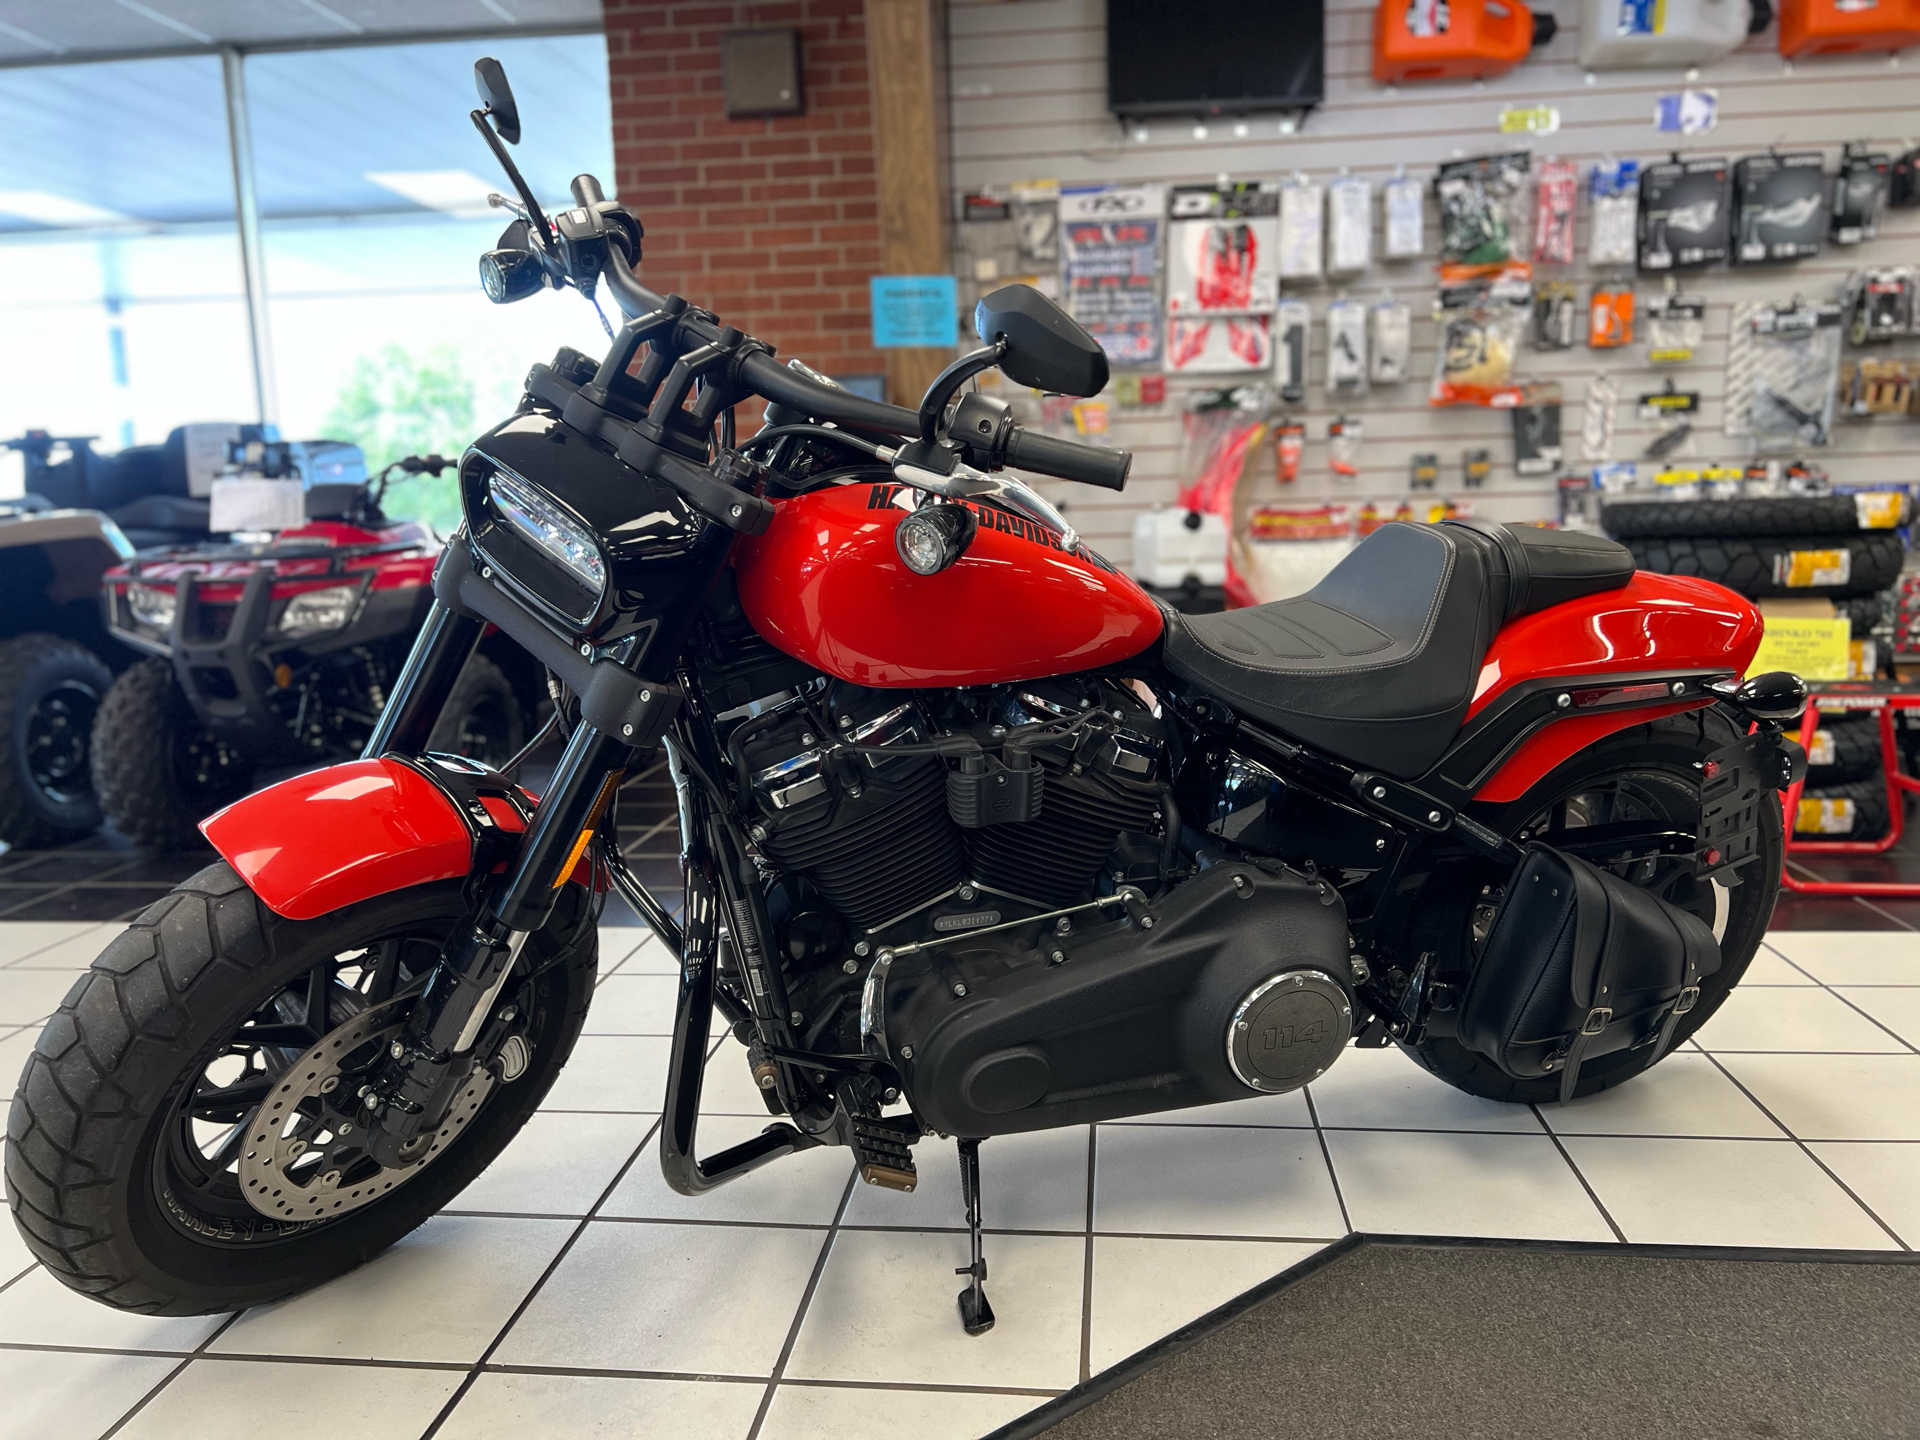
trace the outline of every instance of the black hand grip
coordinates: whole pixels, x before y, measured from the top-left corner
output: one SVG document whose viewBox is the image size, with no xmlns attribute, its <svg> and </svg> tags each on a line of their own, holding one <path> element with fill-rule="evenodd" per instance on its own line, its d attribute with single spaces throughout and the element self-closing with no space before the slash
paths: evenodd
<svg viewBox="0 0 1920 1440">
<path fill-rule="evenodd" d="M 1120 491 L 1124 489 L 1133 459 L 1131 452 L 1087 446 L 1014 427 L 1007 442 L 1006 459 L 1008 465 L 1068 480 Z"/>
<path fill-rule="evenodd" d="M 591 206 L 606 199 L 601 185 L 593 175 L 583 173 L 572 180 L 570 188 L 576 203 L 582 206 Z"/>
</svg>

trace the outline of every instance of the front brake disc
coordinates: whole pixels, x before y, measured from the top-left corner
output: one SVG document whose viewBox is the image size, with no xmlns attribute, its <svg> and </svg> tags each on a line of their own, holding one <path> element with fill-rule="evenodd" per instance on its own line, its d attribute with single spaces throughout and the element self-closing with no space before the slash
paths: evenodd
<svg viewBox="0 0 1920 1440">
<path fill-rule="evenodd" d="M 455 1098 L 423 1157 L 399 1169 L 386 1167 L 367 1154 L 357 1092 L 366 1074 L 405 1025 L 407 997 L 368 1009 L 332 1031 L 285 1070 L 248 1123 L 249 1135 L 238 1166 L 244 1199 L 256 1212 L 282 1221 L 309 1222 L 346 1214 L 386 1195 L 425 1169 L 462 1132 L 496 1084 L 491 1070 L 478 1068 Z"/>
</svg>

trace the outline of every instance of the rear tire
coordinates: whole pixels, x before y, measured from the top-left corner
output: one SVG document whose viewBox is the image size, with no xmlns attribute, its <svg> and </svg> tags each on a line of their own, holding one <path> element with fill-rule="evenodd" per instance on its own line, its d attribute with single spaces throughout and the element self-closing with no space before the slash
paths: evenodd
<svg viewBox="0 0 1920 1440">
<path fill-rule="evenodd" d="M 250 791 L 255 768 L 204 727 L 177 686 L 170 660 L 151 656 L 135 663 L 113 683 L 100 707 L 93 732 L 92 767 L 94 785 L 105 817 L 134 842 L 163 849 L 187 849 L 203 844 L 197 822 Z"/>
<path fill-rule="evenodd" d="M 389 1193 L 348 1213 L 308 1222 L 276 1221 L 245 1206 L 233 1168 L 179 1159 L 183 1117 L 222 1063 L 262 1011 L 287 1019 L 285 997 L 306 994 L 305 977 L 392 934 L 398 951 L 430 964 L 443 935 L 468 914 L 458 880 L 407 888 L 306 921 L 289 921 L 268 910 L 225 863 L 215 863 L 175 889 L 113 940 L 42 1031 L 13 1099 L 5 1156 L 7 1197 L 28 1248 L 64 1285 L 114 1307 L 160 1315 L 215 1314 L 303 1292 L 366 1261 L 440 1210 L 502 1151 L 537 1107 L 573 1048 L 590 999 L 597 951 L 591 896 L 568 884 L 548 926 L 530 937 L 521 964 L 540 972 L 528 985 L 530 1062 L 518 1079 L 496 1087 L 458 1136 Z M 347 1017 L 343 1001 L 329 999 L 328 1023 Z"/>
<path fill-rule="evenodd" d="M 89 745 L 95 715 L 114 678 L 106 665 L 88 649 L 55 635 L 35 633 L 19 636 L 0 645 L 0 721 L 4 721 L 4 754 L 0 758 L 0 839 L 17 848 L 56 844 L 97 830 L 103 816 L 90 775 Z"/>
<path fill-rule="evenodd" d="M 1873 841 L 1883 838 L 1890 828 L 1891 817 L 1885 780 L 1878 774 L 1871 777 L 1840 784 L 1814 786 L 1810 784 L 1803 789 L 1800 812 L 1795 817 L 1795 838 L 1811 841 Z M 1829 813 L 1837 818 L 1832 828 L 1820 828 L 1822 819 Z M 1837 820 L 1844 816 L 1845 828 L 1839 828 Z M 1824 805 L 1820 802 L 1845 802 L 1837 805 Z"/>
<path fill-rule="evenodd" d="M 1900 534 L 1892 531 L 1874 531 L 1843 535 L 1819 535 L 1800 538 L 1747 537 L 1626 539 L 1637 568 L 1657 573 L 1698 577 L 1713 581 L 1751 599 L 1790 596 L 1856 597 L 1870 595 L 1891 586 L 1898 576 L 1905 552 Z M 1846 584 L 1789 586 L 1775 581 L 1776 560 L 1797 551 L 1848 551 L 1848 579 Z"/>
<path fill-rule="evenodd" d="M 1706 710 L 1671 716 L 1606 737 L 1539 781 L 1526 795 L 1482 820 L 1503 835 L 1517 836 L 1566 797 L 1589 793 L 1603 783 L 1636 776 L 1643 791 L 1656 797 L 1663 790 L 1677 797 L 1699 783 L 1693 765 L 1738 738 L 1733 725 L 1716 711 Z M 1781 808 L 1776 798 L 1762 804 L 1759 855 L 1741 871 L 1741 884 L 1731 887 L 1710 886 L 1716 895 L 1696 891 L 1685 899 L 1673 896 L 1684 908 L 1703 910 L 1710 902 L 1714 912 L 1710 923 L 1721 943 L 1722 967 L 1701 982 L 1699 1001 L 1676 1025 L 1669 1054 L 1711 1018 L 1744 973 L 1759 946 L 1778 896 L 1784 856 Z M 1454 1086 L 1479 1097 L 1516 1103 L 1544 1103 L 1559 1099 L 1560 1077 L 1517 1079 L 1451 1037 L 1433 1037 L 1406 1051 L 1416 1063 Z M 1591 1061 L 1582 1067 L 1575 1094 L 1582 1097 L 1611 1087 L 1650 1068 L 1646 1050 L 1626 1050 Z M 1447 969 L 1471 968 L 1458 960 Z"/>
</svg>

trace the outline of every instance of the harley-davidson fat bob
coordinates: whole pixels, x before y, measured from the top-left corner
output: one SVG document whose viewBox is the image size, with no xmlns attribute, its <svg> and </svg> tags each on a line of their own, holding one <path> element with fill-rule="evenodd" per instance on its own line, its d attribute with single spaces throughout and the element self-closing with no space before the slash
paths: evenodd
<svg viewBox="0 0 1920 1440">
<path fill-rule="evenodd" d="M 1804 709 L 1804 686 L 1786 674 L 1742 679 L 1762 632 L 1755 608 L 1712 583 L 1635 573 L 1624 549 L 1595 536 L 1471 523 L 1384 526 L 1307 595 L 1205 617 L 1159 607 L 1007 467 L 1119 490 L 1131 457 L 1030 433 L 968 379 L 995 365 L 1015 384 L 1091 396 L 1109 375 L 1098 345 L 1034 290 L 1011 286 L 977 307 L 980 347 L 945 370 L 915 411 L 854 396 L 685 300 L 641 285 L 641 224 L 582 175 L 569 208 L 547 216 L 509 161 L 519 119 L 497 63 L 481 61 L 475 123 L 514 181 L 520 214 L 481 268 L 493 299 L 605 284 L 628 318 L 600 361 L 569 350 L 530 372 L 518 411 L 475 441 L 460 463 L 465 519 L 434 573 L 434 604 L 362 757 L 254 793 L 204 822 L 220 857 L 116 937 L 41 1034 L 11 1107 L 6 1193 L 31 1250 L 67 1285 L 116 1307 L 168 1315 L 232 1309 L 294 1294 L 360 1263 L 446 1205 L 514 1138 L 566 1062 L 590 1002 L 600 897 L 616 887 L 682 962 L 672 1055 L 656 1149 L 668 1183 L 694 1196 L 802 1149 L 843 1145 L 866 1184 L 911 1190 L 917 1141 L 955 1138 L 975 1244 L 958 1310 L 969 1331 L 991 1325 L 979 1240 L 978 1144 L 993 1136 L 1232 1101 L 1307 1085 L 1352 1045 L 1397 1047 L 1449 1085 L 1514 1103 L 1564 1100 L 1624 1082 L 1658 1062 L 1720 1006 L 1757 949 L 1783 861 L 1779 791 L 1804 762 L 1780 728 Z M 427 749 L 441 707 L 488 625 L 512 637 L 553 673 L 564 752 L 537 798 L 501 770 Z M 629 874 L 613 841 L 621 778 L 662 750 L 676 788 L 685 891 L 677 918 Z M 695 1140 L 714 1010 L 740 1041 L 771 1121 L 758 1138 L 703 1157 Z M 769 401 L 757 434 L 736 436 L 736 406 Z"/>
</svg>

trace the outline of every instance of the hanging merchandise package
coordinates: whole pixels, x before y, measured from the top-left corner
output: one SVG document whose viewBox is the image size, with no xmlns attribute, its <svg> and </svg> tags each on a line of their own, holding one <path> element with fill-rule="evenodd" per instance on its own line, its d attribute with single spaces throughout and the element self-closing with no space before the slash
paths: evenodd
<svg viewBox="0 0 1920 1440">
<path fill-rule="evenodd" d="M 1636 245 L 1640 166 L 1635 160 L 1606 160 L 1593 165 L 1589 179 L 1590 228 L 1588 263 L 1596 267 L 1633 264 L 1637 254 Z"/>
<path fill-rule="evenodd" d="M 1326 393 L 1331 402 L 1365 395 L 1368 387 L 1366 307 L 1360 302 L 1343 298 L 1330 303 L 1326 312 L 1327 336 Z"/>
<path fill-rule="evenodd" d="M 1416 452 L 1409 459 L 1409 488 L 1415 491 L 1432 490 L 1437 486 L 1440 470 L 1440 458 L 1436 452 Z"/>
<path fill-rule="evenodd" d="M 1150 367 L 1162 363 L 1163 317 L 1159 290 L 1164 191 L 1158 184 L 1070 191 L 1058 197 L 1060 268 L 1067 312 L 1099 343 L 1114 366 Z"/>
<path fill-rule="evenodd" d="M 1555 382 L 1530 382 L 1523 387 L 1520 400 L 1511 413 L 1515 471 L 1526 476 L 1551 474 L 1560 464 L 1563 452 L 1561 436 L 1562 412 L 1562 390 Z"/>
<path fill-rule="evenodd" d="M 1828 444 L 1831 432 L 1841 350 L 1843 311 L 1838 301 L 1812 302 L 1797 300 L 1785 306 L 1741 306 L 1736 309 L 1730 334 L 1728 369 L 1730 378 L 1726 422 L 1728 433 L 1749 435 L 1757 451 L 1776 452 Z"/>
<path fill-rule="evenodd" d="M 1920 330 L 1920 303 L 1916 299 L 1916 273 L 1911 267 L 1895 266 L 1856 271 L 1849 274 L 1843 288 L 1843 305 L 1846 312 L 1848 341 L 1855 346 L 1886 342 Z"/>
<path fill-rule="evenodd" d="M 1654 436 L 1644 449 L 1642 459 L 1664 459 L 1681 453 L 1692 433 L 1700 407 L 1701 395 L 1694 391 L 1679 391 L 1669 378 L 1661 390 L 1641 394 L 1638 398 L 1638 415 L 1641 420 L 1654 422 L 1656 429 Z"/>
<path fill-rule="evenodd" d="M 1384 253 L 1388 260 L 1416 259 L 1424 253 L 1424 188 L 1418 180 L 1399 171 L 1381 187 L 1384 221 Z"/>
<path fill-rule="evenodd" d="M 1288 421 L 1275 426 L 1276 452 L 1276 478 L 1281 483 L 1291 483 L 1297 479 L 1304 448 L 1305 426 L 1297 422 Z"/>
<path fill-rule="evenodd" d="M 1523 151 L 1509 154 L 1468 158 L 1442 164 L 1434 180 L 1434 190 L 1441 217 L 1441 257 L 1443 264 L 1480 266 L 1503 264 L 1514 256 L 1515 210 L 1526 183 L 1530 156 Z"/>
<path fill-rule="evenodd" d="M 1532 344 L 1537 350 L 1558 350 L 1572 348 L 1577 342 L 1579 334 L 1578 319 L 1579 312 L 1577 287 L 1571 280 L 1537 281 L 1533 291 Z"/>
<path fill-rule="evenodd" d="M 1618 387 L 1609 375 L 1602 373 L 1593 376 L 1588 382 L 1584 402 L 1582 436 L 1582 459 L 1588 463 L 1603 465 L 1611 463 L 1614 427 L 1618 398 Z"/>
<path fill-rule="evenodd" d="M 1352 481 L 1358 478 L 1361 466 L 1361 448 L 1363 437 L 1363 422 L 1359 419 L 1342 415 L 1329 423 L 1328 430 L 1329 465 L 1335 478 L 1342 481 Z"/>
<path fill-rule="evenodd" d="M 1571 265 L 1575 259 L 1575 218 L 1578 166 L 1571 160 L 1549 159 L 1541 163 L 1536 169 L 1535 214 L 1532 258 L 1537 263 Z"/>
<path fill-rule="evenodd" d="M 1327 186 L 1327 271 L 1336 275 L 1354 274 L 1366 270 L 1371 263 L 1372 240 L 1371 185 L 1365 179 L 1343 174 Z"/>
<path fill-rule="evenodd" d="M 1370 362 L 1372 382 L 1378 384 L 1400 384 L 1411 377 L 1411 308 L 1404 303 L 1390 298 L 1376 303 L 1370 310 L 1371 333 Z"/>
<path fill-rule="evenodd" d="M 1324 187 L 1307 179 L 1304 175 L 1297 175 L 1282 187 L 1280 203 L 1280 253 L 1279 272 L 1282 279 L 1316 279 L 1322 275 Z"/>
<path fill-rule="evenodd" d="M 1619 348 L 1632 344 L 1635 298 L 1632 286 L 1622 283 L 1595 285 L 1589 304 L 1588 344 L 1590 348 L 1601 349 Z"/>
<path fill-rule="evenodd" d="M 1848 144 L 1834 185 L 1831 208 L 1831 237 L 1836 244 L 1851 245 L 1876 238 L 1880 210 L 1888 196 L 1891 161 L 1886 154 L 1870 153 L 1864 145 Z"/>
<path fill-rule="evenodd" d="M 1920 146 L 1907 150 L 1892 162 L 1889 170 L 1886 203 L 1889 208 L 1911 208 L 1920 205 Z"/>
<path fill-rule="evenodd" d="M 1463 451 L 1463 483 L 1466 488 L 1475 489 L 1482 488 L 1492 471 L 1491 451 L 1483 447 L 1474 447 Z"/>
<path fill-rule="evenodd" d="M 1233 518 L 1235 494 L 1250 454 L 1266 434 L 1274 400 L 1270 388 L 1252 383 L 1224 389 L 1194 391 L 1188 398 L 1183 416 L 1181 471 L 1184 478 L 1177 505 L 1192 515 L 1219 517 L 1217 526 L 1207 526 L 1207 532 L 1219 535 L 1222 549 Z M 1226 568 L 1226 584 L 1233 585 L 1230 560 L 1223 554 L 1218 562 Z"/>
<path fill-rule="evenodd" d="M 1642 308 L 1642 318 L 1648 345 L 1647 359 L 1650 363 L 1662 365 L 1687 363 L 1694 358 L 1703 340 L 1706 303 L 1704 296 L 1669 291 L 1649 297 Z"/>
<path fill-rule="evenodd" d="M 1843 363 L 1840 373 L 1839 411 L 1847 416 L 1861 418 L 1884 415 L 1905 416 L 1913 413 L 1916 381 L 1920 381 L 1920 365 L 1904 361 L 1863 359 Z"/>
<path fill-rule="evenodd" d="M 1733 262 L 1739 264 L 1796 260 L 1818 254 L 1826 230 L 1824 156 L 1819 151 L 1782 154 L 1773 152 L 1745 157 L 1735 163 L 1733 174 Z"/>
<path fill-rule="evenodd" d="M 1277 309 L 1274 323 L 1278 346 L 1278 381 L 1281 397 L 1291 403 L 1302 403 L 1306 397 L 1308 349 L 1308 330 L 1311 320 L 1311 310 L 1307 302 L 1295 299 L 1283 299 Z"/>
<path fill-rule="evenodd" d="M 1730 249 L 1731 227 L 1728 163 L 1724 157 L 1705 157 L 1659 162 L 1646 167 L 1640 181 L 1638 220 L 1639 247 L 1638 264 L 1643 271 L 1664 271 L 1705 266 L 1726 261 Z"/>
<path fill-rule="evenodd" d="M 1505 406 L 1518 402 L 1518 391 L 1512 382 L 1514 357 L 1528 323 L 1532 302 L 1531 280 L 1526 265 L 1514 265 L 1498 273 L 1450 280 L 1444 270 L 1435 315 L 1440 337 L 1430 404 L 1440 406 L 1463 404 Z"/>
<path fill-rule="evenodd" d="M 1179 317 L 1168 320 L 1166 365 L 1169 372 L 1178 374 L 1252 374 L 1270 370 L 1273 366 L 1272 317 L 1262 314 L 1205 317 Z"/>
<path fill-rule="evenodd" d="M 1172 187 L 1169 203 L 1166 309 L 1170 316 L 1259 313 L 1272 311 L 1278 295 L 1279 192 L 1275 184 L 1242 183 Z"/>
<path fill-rule="evenodd" d="M 1009 209 L 1017 240 L 1017 249 L 1021 268 L 1045 276 L 1057 271 L 1060 258 L 1060 208 L 1058 187 L 1053 181 L 1014 184 L 1010 190 Z"/>
</svg>

